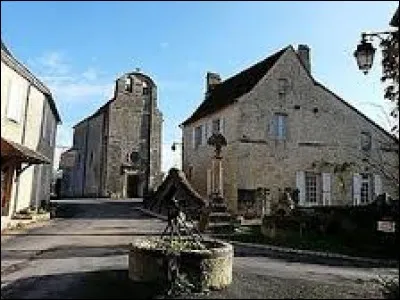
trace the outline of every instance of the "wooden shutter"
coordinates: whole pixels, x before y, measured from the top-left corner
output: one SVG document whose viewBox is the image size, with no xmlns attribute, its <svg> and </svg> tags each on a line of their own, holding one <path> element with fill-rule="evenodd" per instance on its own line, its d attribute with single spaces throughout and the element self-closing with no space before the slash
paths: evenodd
<svg viewBox="0 0 400 300">
<path fill-rule="evenodd" d="M 382 194 L 382 185 L 381 176 L 379 175 L 374 175 L 374 193 L 375 197 L 381 194 Z"/>
<path fill-rule="evenodd" d="M 210 121 L 206 123 L 207 129 L 207 140 L 211 137 L 212 133 L 212 122 L 214 121 L 210 120 L 208 120 Z"/>
<path fill-rule="evenodd" d="M 361 178 L 360 174 L 355 173 L 354 175 L 353 173 L 353 204 L 355 205 L 359 205 L 361 202 Z"/>
<path fill-rule="evenodd" d="M 16 82 L 10 81 L 7 110 L 7 117 L 17 122 L 21 121 L 22 104 L 23 96 L 22 89 Z"/>
<path fill-rule="evenodd" d="M 305 203 L 305 172 L 303 171 L 297 171 L 296 174 L 296 186 L 299 191 L 299 205 L 304 205 Z"/>
<path fill-rule="evenodd" d="M 222 116 L 220 119 L 220 133 L 223 135 L 225 135 L 225 130 L 224 126 L 225 126 L 224 118 Z"/>
<path fill-rule="evenodd" d="M 322 173 L 322 191 L 323 201 L 323 205 L 331 205 L 331 174 L 329 173 Z"/>
<path fill-rule="evenodd" d="M 207 123 L 201 125 L 201 143 L 202 145 L 206 145 L 207 143 Z"/>
</svg>

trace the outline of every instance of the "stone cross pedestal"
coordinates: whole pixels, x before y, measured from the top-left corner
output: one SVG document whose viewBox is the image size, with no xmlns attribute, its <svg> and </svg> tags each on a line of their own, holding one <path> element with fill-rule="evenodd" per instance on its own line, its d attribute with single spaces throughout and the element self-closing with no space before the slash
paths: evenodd
<svg viewBox="0 0 400 300">
<path fill-rule="evenodd" d="M 227 144 L 225 137 L 219 133 L 215 133 L 208 139 L 208 145 L 215 146 L 215 155 L 212 161 L 211 180 L 211 196 L 210 211 L 208 217 L 209 222 L 208 227 L 210 231 L 214 232 L 229 231 L 233 231 L 233 225 L 231 221 L 231 216 L 227 210 L 227 206 L 224 200 L 223 195 L 223 178 L 222 157 L 221 153 L 222 147 L 226 146 Z"/>
</svg>

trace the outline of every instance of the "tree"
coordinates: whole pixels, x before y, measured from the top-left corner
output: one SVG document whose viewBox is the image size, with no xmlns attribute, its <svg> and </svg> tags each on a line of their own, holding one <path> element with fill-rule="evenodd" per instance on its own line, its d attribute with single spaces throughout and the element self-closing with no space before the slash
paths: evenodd
<svg viewBox="0 0 400 300">
<path fill-rule="evenodd" d="M 390 24 L 398 30 L 390 32 L 386 37 L 381 39 L 380 46 L 382 50 L 382 76 L 381 78 L 382 82 L 386 84 L 384 98 L 395 103 L 395 107 L 390 114 L 396 121 L 396 125 L 392 129 L 393 133 L 398 136 L 399 130 L 398 122 L 399 118 L 399 29 L 398 25 L 399 21 L 399 10 L 397 9 Z"/>
</svg>

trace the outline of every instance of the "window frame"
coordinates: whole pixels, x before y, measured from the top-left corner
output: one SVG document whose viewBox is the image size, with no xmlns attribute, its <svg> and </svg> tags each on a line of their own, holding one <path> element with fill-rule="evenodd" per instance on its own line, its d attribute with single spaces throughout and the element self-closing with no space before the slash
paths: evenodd
<svg viewBox="0 0 400 300">
<path fill-rule="evenodd" d="M 274 135 L 274 138 L 278 140 L 286 140 L 287 138 L 287 121 L 288 115 L 285 113 L 275 113 L 273 117 L 274 119 L 273 123 L 274 125 L 273 131 Z"/>
<path fill-rule="evenodd" d="M 126 76 L 124 80 L 124 92 L 132 92 L 133 88 L 132 90 L 133 83 L 132 78 L 130 76 Z"/>
<path fill-rule="evenodd" d="M 221 127 L 221 118 L 216 118 L 212 120 L 212 134 L 216 133 L 220 133 L 222 132 Z M 218 129 L 215 128 L 218 127 Z M 218 126 L 215 125 L 217 124 Z"/>
<path fill-rule="evenodd" d="M 306 171 L 304 179 L 305 183 L 304 182 L 305 190 L 305 203 L 309 205 L 318 205 L 320 202 L 322 194 L 321 183 L 322 178 L 321 180 L 322 175 L 319 173 Z M 310 180 L 313 180 L 312 185 L 310 185 Z M 312 202 L 311 199 L 315 199 Z M 310 191 L 311 187 L 313 189 Z"/>
<path fill-rule="evenodd" d="M 203 135 L 203 126 L 201 125 L 199 125 L 195 127 L 194 134 L 194 148 L 196 149 L 200 146 L 202 145 Z"/>
<path fill-rule="evenodd" d="M 287 94 L 286 93 L 289 88 L 289 79 L 285 77 L 282 77 L 278 78 L 278 93 L 281 95 Z"/>
<path fill-rule="evenodd" d="M 361 173 L 360 176 L 360 204 L 362 205 L 370 203 L 372 199 L 372 175 L 368 173 Z M 364 188 L 366 185 L 366 189 Z"/>
<path fill-rule="evenodd" d="M 371 151 L 372 147 L 372 137 L 370 132 L 366 131 L 362 131 L 361 134 L 361 150 L 365 152 L 367 152 Z"/>
</svg>

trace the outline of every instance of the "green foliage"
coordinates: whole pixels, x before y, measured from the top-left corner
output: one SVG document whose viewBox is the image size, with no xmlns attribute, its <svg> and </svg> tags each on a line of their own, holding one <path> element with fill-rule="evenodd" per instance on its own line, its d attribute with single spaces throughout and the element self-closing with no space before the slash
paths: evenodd
<svg viewBox="0 0 400 300">
<path fill-rule="evenodd" d="M 381 80 L 386 84 L 384 98 L 395 103 L 395 107 L 392 111 L 390 115 L 397 120 L 399 116 L 399 47 L 399 32 L 398 30 L 389 34 L 388 34 L 387 38 L 383 38 L 381 41 L 380 46 L 382 50 L 382 75 Z M 392 130 L 392 131 L 396 132 L 400 131 L 397 124 Z"/>
<path fill-rule="evenodd" d="M 264 234 L 269 226 L 273 225 L 276 229 L 276 234 L 272 236 L 263 235 L 260 227 L 249 228 L 235 233 L 230 239 L 243 242 L 258 243 L 312 250 L 335 252 L 349 255 L 382 258 L 398 258 L 396 243 L 398 231 L 394 234 L 387 234 L 376 231 L 377 221 L 382 219 L 382 216 L 392 216 L 394 220 L 398 219 L 398 212 L 395 211 L 391 213 L 381 211 L 374 204 L 366 206 L 348 207 L 344 206 L 336 207 L 315 207 L 307 209 L 296 209 L 293 215 L 285 217 L 273 216 L 264 216 L 263 221 Z"/>
</svg>

